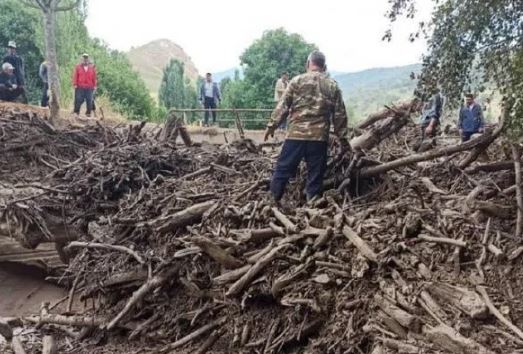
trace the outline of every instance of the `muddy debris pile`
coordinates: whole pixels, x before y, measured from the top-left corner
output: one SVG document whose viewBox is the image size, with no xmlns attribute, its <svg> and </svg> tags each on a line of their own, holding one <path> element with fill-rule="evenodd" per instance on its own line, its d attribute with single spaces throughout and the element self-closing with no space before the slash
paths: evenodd
<svg viewBox="0 0 523 354">
<path fill-rule="evenodd" d="M 68 267 L 59 281 L 69 289 L 66 312 L 56 312 L 56 304 L 45 304 L 40 313 L 15 322 L 0 321 L 3 336 L 20 333 L 13 343 L 35 353 L 54 345 L 63 353 L 446 353 L 515 353 L 523 347 L 523 307 L 518 295 L 523 291 L 522 248 L 517 232 L 520 170 L 499 136 L 502 124 L 462 145 L 456 136 L 449 135 L 419 144 L 417 127 L 411 122 L 418 103 L 410 102 L 383 110 L 353 129 L 352 152 L 342 156 L 333 140 L 323 198 L 306 202 L 302 196 L 306 172 L 302 169 L 291 184 L 282 207 L 273 205 L 267 190 L 277 150 L 245 149 L 246 144 L 182 147 L 172 142 L 159 142 L 135 126 L 118 129 L 98 125 L 81 129 L 77 134 L 89 135 L 92 146 L 83 146 L 76 140 L 59 140 L 70 149 L 59 150 L 56 146 L 37 145 L 17 150 L 29 163 L 16 172 L 28 178 L 23 187 L 6 177 L 1 187 L 13 193 L 5 193 L 1 209 L 3 230 L 27 245 L 56 241 Z M 28 139 L 16 141 L 19 145 L 47 134 L 45 120 L 20 114 L 0 119 L 0 127 L 6 132 L 19 125 Z M 0 149 L 14 144 L 2 139 Z M 55 133 L 67 137 L 68 127 Z M 7 160 L 4 169 L 14 168 Z"/>
</svg>

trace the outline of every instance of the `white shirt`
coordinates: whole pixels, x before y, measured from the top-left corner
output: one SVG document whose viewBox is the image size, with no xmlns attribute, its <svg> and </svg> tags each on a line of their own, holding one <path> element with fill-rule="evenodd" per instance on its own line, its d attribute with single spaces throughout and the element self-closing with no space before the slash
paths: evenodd
<svg viewBox="0 0 523 354">
<path fill-rule="evenodd" d="M 205 85 L 205 96 L 207 97 L 214 98 L 213 91 L 213 82 L 207 82 L 206 80 Z"/>
</svg>

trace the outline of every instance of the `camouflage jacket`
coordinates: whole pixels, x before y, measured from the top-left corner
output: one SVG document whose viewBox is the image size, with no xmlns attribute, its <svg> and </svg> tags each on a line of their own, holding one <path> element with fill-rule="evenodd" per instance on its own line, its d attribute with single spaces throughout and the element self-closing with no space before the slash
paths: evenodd
<svg viewBox="0 0 523 354">
<path fill-rule="evenodd" d="M 320 72 L 308 72 L 292 79 L 272 115 L 269 127 L 277 128 L 288 118 L 288 127 L 287 139 L 322 141 L 328 141 L 331 119 L 334 128 L 334 132 L 343 143 L 347 142 L 348 122 L 346 111 L 341 92 L 336 82 Z"/>
</svg>

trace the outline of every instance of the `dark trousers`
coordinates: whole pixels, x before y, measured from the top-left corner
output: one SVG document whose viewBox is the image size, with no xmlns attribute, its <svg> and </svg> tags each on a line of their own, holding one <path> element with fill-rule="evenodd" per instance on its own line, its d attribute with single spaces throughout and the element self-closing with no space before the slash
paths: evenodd
<svg viewBox="0 0 523 354">
<path fill-rule="evenodd" d="M 304 158 L 307 166 L 307 180 L 306 193 L 309 200 L 322 193 L 323 180 L 327 164 L 327 155 L 328 147 L 327 142 L 320 141 L 298 140 L 287 139 L 285 141 L 272 178 L 271 189 L 274 199 L 278 201 L 282 198 L 290 178 L 295 176 L 301 160 Z"/>
<path fill-rule="evenodd" d="M 48 96 L 49 85 L 48 83 L 44 83 L 44 84 L 41 101 L 41 106 L 44 107 L 48 107 L 49 105 L 49 94 Z"/>
<path fill-rule="evenodd" d="M 24 91 L 20 88 L 12 89 L 10 89 L 3 87 L 1 88 L 0 89 L 0 100 L 2 101 L 6 101 L 13 102 L 20 98 Z"/>
<path fill-rule="evenodd" d="M 89 115 L 91 114 L 93 102 L 93 97 L 94 89 L 81 88 L 77 88 L 75 91 L 74 109 L 74 113 L 79 114 L 80 112 L 80 108 L 85 101 L 87 108 L 86 114 Z"/>
<path fill-rule="evenodd" d="M 463 132 L 461 138 L 461 140 L 463 143 L 468 141 L 470 140 L 472 135 L 478 132 Z"/>
<path fill-rule="evenodd" d="M 209 119 L 209 109 L 214 109 L 211 111 L 212 117 L 212 123 L 215 124 L 216 122 L 216 111 L 214 111 L 215 108 L 216 110 L 216 103 L 214 98 L 210 97 L 205 97 L 204 102 L 205 113 L 204 120 L 204 125 L 208 125 Z"/>
</svg>

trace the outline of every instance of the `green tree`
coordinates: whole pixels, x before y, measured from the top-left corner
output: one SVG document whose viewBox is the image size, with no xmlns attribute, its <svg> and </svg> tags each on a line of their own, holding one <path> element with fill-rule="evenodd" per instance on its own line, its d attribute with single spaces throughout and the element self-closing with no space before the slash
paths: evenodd
<svg viewBox="0 0 523 354">
<path fill-rule="evenodd" d="M 244 79 L 240 81 L 239 76 L 228 85 L 228 89 L 224 94 L 224 106 L 256 108 L 265 108 L 274 106 L 273 97 L 274 85 L 283 72 L 287 71 L 291 77 L 304 72 L 305 61 L 309 53 L 317 48 L 315 44 L 307 43 L 299 34 L 290 34 L 281 28 L 274 30 L 266 31 L 263 35 L 244 51 L 240 58 L 244 71 Z"/>
<path fill-rule="evenodd" d="M 480 92 L 490 87 L 501 93 L 505 100 L 507 133 L 514 138 L 523 136 L 523 2 L 511 0 L 433 0 L 435 7 L 429 23 L 421 23 L 419 32 L 411 36 L 413 40 L 422 35 L 428 37 L 428 52 L 423 61 L 423 69 L 420 80 L 420 88 L 422 92 L 436 83 L 440 84 L 452 103 L 457 104 L 460 100 L 462 92 L 466 90 Z M 388 15 L 393 22 L 400 16 L 414 17 L 416 0 L 391 0 L 391 8 Z M 384 38 L 390 38 L 390 31 Z"/>
<path fill-rule="evenodd" d="M 23 7 L 15 0 L 4 0 L 0 2 L 0 48 L 6 47 L 8 40 L 13 40 L 17 42 L 17 47 L 18 54 L 24 59 L 25 72 L 26 90 L 29 102 L 34 103 L 38 102 L 41 96 L 42 84 L 38 77 L 38 68 L 43 59 L 40 43 L 43 39 L 39 34 L 41 27 L 39 17 L 37 12 Z"/>
<path fill-rule="evenodd" d="M 172 59 L 166 67 L 164 68 L 162 82 L 160 87 L 159 96 L 160 105 L 166 108 L 167 110 L 171 108 L 187 109 L 196 108 L 198 105 L 198 98 L 196 90 L 190 79 L 185 76 L 184 64 L 178 60 Z M 189 120 L 191 121 L 195 119 L 194 115 L 191 113 Z"/>
</svg>

